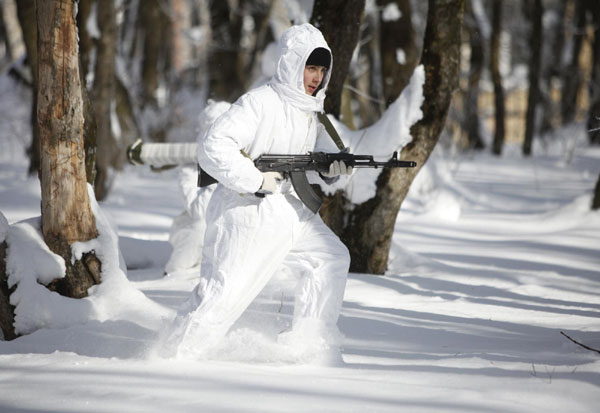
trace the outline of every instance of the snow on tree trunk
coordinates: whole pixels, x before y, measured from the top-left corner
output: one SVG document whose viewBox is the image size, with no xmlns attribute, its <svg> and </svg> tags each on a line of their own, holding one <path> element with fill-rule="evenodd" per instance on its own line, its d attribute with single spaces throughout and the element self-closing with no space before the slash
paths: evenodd
<svg viewBox="0 0 600 413">
<path fill-rule="evenodd" d="M 464 0 L 430 0 L 421 62 L 424 66 L 426 78 L 424 88 L 423 118 L 411 128 L 412 141 L 403 149 L 401 158 L 417 161 L 417 168 L 384 169 L 377 181 L 377 188 L 375 197 L 357 207 L 353 212 L 350 225 L 344 231 L 344 240 L 349 247 L 352 259 L 351 271 L 384 274 L 387 268 L 388 257 L 397 214 L 414 178 L 433 150 L 445 123 L 446 117 L 453 93 L 458 85 L 460 50 Z"/>
<path fill-rule="evenodd" d="M 87 191 L 83 135 L 84 127 L 82 92 L 80 80 L 78 50 L 73 0 L 54 0 L 37 3 L 38 39 L 38 63 L 39 85 L 37 113 L 40 131 L 41 153 L 41 166 L 40 170 L 42 231 L 46 243 L 51 250 L 64 258 L 67 270 L 64 278 L 54 280 L 48 287 L 64 295 L 77 298 L 86 296 L 88 287 L 99 282 L 100 263 L 93 253 L 84 254 L 81 261 L 71 261 L 71 244 L 77 241 L 85 241 L 98 237 Z"/>
<path fill-rule="evenodd" d="M 495 127 L 492 152 L 497 155 L 501 155 L 505 137 L 505 111 L 504 90 L 502 84 L 502 80 L 499 67 L 500 63 L 500 42 L 502 15 L 502 0 L 493 0 L 491 45 L 490 56 L 491 72 L 494 89 Z"/>
<path fill-rule="evenodd" d="M 0 239 L 0 327 L 4 340 L 11 340 L 17 337 L 16 336 L 14 326 L 14 312 L 15 308 L 10 303 L 10 295 L 12 291 L 8 288 L 6 268 L 6 255 L 7 245 L 4 240 Z M 0 218 L 5 220 L 4 216 L 0 214 Z"/>
<path fill-rule="evenodd" d="M 526 123 L 525 136 L 522 149 L 524 155 L 529 156 L 531 154 L 533 139 L 536 128 L 536 111 L 538 103 L 540 99 L 540 91 L 539 87 L 541 70 L 541 53 L 542 47 L 531 47 L 531 55 L 529 67 L 529 91 L 526 115 Z M 535 0 L 531 16 L 533 23 L 530 44 L 535 45 L 542 45 L 542 26 L 543 6 L 541 0 Z"/>
<path fill-rule="evenodd" d="M 381 29 L 380 33 L 381 45 L 382 72 L 386 105 L 387 108 L 394 102 L 408 83 L 415 68 L 418 63 L 419 52 L 416 40 L 416 33 L 413 27 L 410 0 L 378 0 L 377 4 L 381 11 Z"/>
<path fill-rule="evenodd" d="M 341 110 L 343 86 L 347 76 L 350 62 L 358 40 L 362 17 L 365 6 L 365 0 L 348 1 L 344 0 L 315 0 L 310 20 L 313 25 L 321 30 L 333 54 L 333 69 L 327 91 L 327 98 L 325 102 L 325 112 L 333 115 L 339 119 Z"/>
</svg>

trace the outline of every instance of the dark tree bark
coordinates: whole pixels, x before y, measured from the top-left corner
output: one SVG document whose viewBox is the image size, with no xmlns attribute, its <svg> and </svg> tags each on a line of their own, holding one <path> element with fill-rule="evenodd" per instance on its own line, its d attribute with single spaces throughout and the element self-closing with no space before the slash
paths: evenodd
<svg viewBox="0 0 600 413">
<path fill-rule="evenodd" d="M 542 50 L 550 56 L 542 60 L 542 73 L 540 87 L 542 111 L 542 115 L 539 133 L 542 135 L 550 132 L 559 126 L 560 114 L 559 108 L 552 97 L 553 84 L 555 79 L 558 80 L 562 78 L 564 46 L 565 41 L 567 6 L 568 0 L 560 0 L 555 8 L 555 12 L 558 18 L 548 29 L 544 31 L 543 38 L 550 38 L 549 47 Z"/>
<path fill-rule="evenodd" d="M 600 175 L 599 175 L 595 188 L 592 204 L 592 210 L 596 210 L 600 209 Z"/>
<path fill-rule="evenodd" d="M 468 32 L 471 51 L 469 64 L 468 85 L 464 102 L 465 126 L 467 133 L 469 147 L 473 149 L 484 149 L 484 144 L 481 135 L 481 120 L 479 116 L 479 108 L 478 104 L 479 92 L 479 84 L 484 64 L 485 58 L 482 33 L 475 15 L 471 7 L 467 7 L 465 19 L 465 27 Z M 467 6 L 471 5 L 471 1 L 467 1 Z"/>
<path fill-rule="evenodd" d="M 157 107 L 158 103 L 157 93 L 159 85 L 159 65 L 164 59 L 164 52 L 161 47 L 161 41 L 166 31 L 163 22 L 160 0 L 147 0 L 140 4 L 139 9 L 141 25 L 144 35 L 142 69 L 142 98 L 143 106 L 151 105 Z"/>
<path fill-rule="evenodd" d="M 241 57 L 240 42 L 242 33 L 243 15 L 237 10 L 232 10 L 227 1 L 213 1 L 210 7 L 212 40 L 211 50 L 209 52 L 209 73 L 210 79 L 209 92 L 211 99 L 233 102 L 245 92 L 245 81 L 243 61 Z M 238 5 L 243 11 L 245 0 L 244 0 Z"/>
<path fill-rule="evenodd" d="M 31 144 L 27 151 L 30 161 L 28 171 L 29 174 L 38 174 L 40 165 L 40 141 L 36 110 L 37 104 L 38 72 L 37 74 L 37 42 L 36 9 L 36 0 L 20 0 L 16 2 L 17 4 L 17 10 L 20 23 L 26 48 L 28 65 L 31 71 L 32 77 L 32 105 L 31 112 L 32 140 Z"/>
<path fill-rule="evenodd" d="M 380 42 L 382 66 L 383 85 L 384 95 L 387 108 L 394 102 L 408 83 L 415 68 L 418 63 L 419 53 L 415 31 L 412 22 L 412 13 L 410 0 L 377 0 L 378 7 L 383 9 L 390 4 L 396 4 L 402 16 L 396 20 L 387 21 L 381 20 L 380 37 Z M 399 51 L 402 51 L 403 56 L 398 56 Z"/>
<path fill-rule="evenodd" d="M 592 19 L 594 31 L 594 38 L 592 48 L 592 71 L 589 89 L 590 105 L 587 124 L 588 136 L 590 143 L 596 145 L 600 144 L 600 2 L 596 1 L 588 0 L 588 6 Z"/>
<path fill-rule="evenodd" d="M 573 122 L 575 119 L 577 107 L 577 98 L 578 92 L 581 86 L 581 70 L 579 66 L 579 57 L 585 35 L 586 11 L 586 0 L 575 0 L 574 27 L 572 52 L 570 61 L 568 65 L 565 69 L 563 83 L 561 103 L 562 123 L 567 124 Z"/>
<path fill-rule="evenodd" d="M 458 85 L 460 50 L 464 0 L 430 0 L 421 63 L 425 66 L 426 79 L 424 87 L 423 119 L 411 128 L 412 142 L 403 149 L 401 158 L 417 161 L 417 168 L 384 169 L 377 181 L 377 189 L 375 197 L 355 208 L 342 237 L 349 249 L 352 257 L 351 271 L 382 274 L 386 271 L 390 246 L 397 214 L 415 176 L 427 160 L 436 145 L 445 122 L 452 96 Z"/>
<path fill-rule="evenodd" d="M 101 201 L 107 196 L 111 183 L 109 171 L 113 165 L 118 152 L 118 148 L 112 133 L 111 124 L 111 106 L 115 93 L 115 65 L 117 34 L 115 10 L 113 0 L 104 3 L 97 10 L 97 18 L 100 31 L 100 37 L 98 43 L 94 73 L 94 83 L 92 92 L 97 129 L 96 140 L 97 147 L 96 158 L 96 179 L 94 185 L 96 198 Z"/>
<path fill-rule="evenodd" d="M 533 25 L 531 35 L 531 44 L 535 46 L 530 48 L 531 54 L 529 68 L 529 89 L 528 102 L 526 114 L 526 125 L 525 136 L 522 149 L 524 155 L 527 156 L 531 155 L 532 145 L 534 134 L 536 130 L 536 111 L 540 97 L 540 90 L 539 86 L 541 71 L 542 28 L 543 6 L 541 0 L 533 0 L 533 8 L 531 16 Z"/>
<path fill-rule="evenodd" d="M 66 296 L 77 298 L 86 296 L 88 288 L 100 282 L 100 263 L 93 253 L 84 254 L 81 260 L 71 260 L 71 245 L 77 241 L 86 241 L 94 238 L 98 235 L 88 196 L 85 169 L 83 133 L 84 123 L 76 29 L 73 0 L 50 0 L 37 3 L 38 45 L 38 64 L 39 84 L 37 113 L 40 130 L 41 154 L 41 166 L 40 171 L 42 232 L 44 240 L 50 249 L 64 259 L 66 267 L 66 277 L 52 281 L 48 288 Z"/>
<path fill-rule="evenodd" d="M 498 156 L 502 153 L 505 137 L 505 105 L 504 90 L 502 84 L 502 80 L 499 68 L 500 48 L 500 40 L 502 16 L 502 0 L 493 0 L 492 23 L 491 48 L 490 53 L 490 59 L 492 79 L 494 87 L 495 125 L 495 129 L 492 152 Z"/>
<path fill-rule="evenodd" d="M 79 51 L 81 66 L 81 76 L 84 81 L 87 77 L 88 72 L 90 69 L 90 55 L 94 47 L 94 42 L 92 38 L 89 34 L 86 25 L 91 13 L 95 0 L 79 0 L 77 16 L 77 22 L 79 41 Z M 104 2 L 98 11 L 101 12 Z M 112 3 L 111 1 L 106 3 Z M 110 6 L 114 8 L 114 5 Z"/>
<path fill-rule="evenodd" d="M 7 281 L 6 264 L 6 258 L 7 244 L 3 239 L 0 243 L 0 330 L 1 328 L 5 340 L 13 340 L 16 336 L 14 327 L 15 307 L 10 304 L 10 296 L 14 289 L 9 289 Z"/>
<path fill-rule="evenodd" d="M 346 1 L 342 0 L 315 0 L 310 21 L 316 27 L 321 30 L 333 54 L 333 68 L 325 102 L 325 112 L 331 114 L 339 119 L 341 111 L 342 99 L 342 93 L 352 55 L 358 40 L 360 27 L 365 4 L 365 0 Z"/>
</svg>

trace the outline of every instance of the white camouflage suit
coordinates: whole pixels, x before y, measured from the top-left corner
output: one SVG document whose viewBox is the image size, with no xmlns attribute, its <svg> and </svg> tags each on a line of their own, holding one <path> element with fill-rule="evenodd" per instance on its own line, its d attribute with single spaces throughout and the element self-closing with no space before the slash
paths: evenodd
<svg viewBox="0 0 600 413">
<path fill-rule="evenodd" d="M 180 309 L 172 339 L 176 341 L 177 353 L 202 352 L 203 348 L 215 346 L 277 271 L 287 271 L 298 276 L 292 331 L 302 325 L 317 325 L 324 335 L 337 330 L 336 324 L 341 308 L 350 260 L 348 250 L 317 214 L 313 214 L 299 199 L 288 181 L 282 181 L 277 192 L 262 198 L 255 196 L 263 181 L 261 173 L 241 150 L 254 159 L 263 154 L 305 154 L 315 149 L 318 129 L 316 112 L 322 110 L 331 67 L 323 79 L 323 87 L 315 97 L 305 94 L 303 80 L 305 62 L 312 51 L 319 47 L 329 49 L 320 31 L 307 23 L 286 30 L 279 43 L 280 55 L 275 74 L 269 83 L 245 93 L 199 140 L 199 162 L 203 169 L 220 182 L 211 199 L 207 211 L 207 228 L 204 245 L 200 282 L 185 305 Z"/>
</svg>

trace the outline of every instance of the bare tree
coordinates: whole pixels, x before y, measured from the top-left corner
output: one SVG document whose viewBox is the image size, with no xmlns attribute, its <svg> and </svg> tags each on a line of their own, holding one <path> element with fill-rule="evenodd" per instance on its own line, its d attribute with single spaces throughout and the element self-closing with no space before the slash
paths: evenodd
<svg viewBox="0 0 600 413">
<path fill-rule="evenodd" d="M 117 34 L 115 10 L 113 1 L 106 1 L 97 10 L 97 19 L 100 32 L 100 37 L 98 43 L 94 73 L 94 83 L 92 92 L 97 129 L 96 140 L 97 145 L 96 162 L 96 178 L 94 184 L 95 193 L 98 200 L 104 199 L 108 193 L 111 184 L 109 169 L 116 163 L 118 149 L 111 127 L 111 106 L 114 100 L 115 92 L 115 65 Z"/>
<path fill-rule="evenodd" d="M 14 327 L 15 307 L 10 304 L 10 296 L 14 289 L 8 288 L 8 278 L 6 270 L 6 258 L 7 244 L 4 239 L 0 239 L 0 329 L 5 340 L 11 340 L 17 337 L 16 336 Z M 7 222 L 3 214 L 0 211 L 0 221 Z"/>
<path fill-rule="evenodd" d="M 385 103 L 388 108 L 396 99 L 408 83 L 415 68 L 418 63 L 419 53 L 415 30 L 412 23 L 412 12 L 410 0 L 378 0 L 377 4 L 382 10 L 381 18 L 380 41 Z M 401 16 L 397 19 L 385 19 L 383 13 L 387 8 L 396 6 Z"/>
<path fill-rule="evenodd" d="M 334 56 L 334 67 L 328 88 L 327 98 L 325 102 L 325 112 L 333 115 L 337 118 L 341 117 L 342 93 L 352 55 L 358 40 L 360 27 L 365 6 L 365 0 L 346 1 L 342 0 L 315 0 L 310 20 L 313 25 L 321 30 Z"/>
<path fill-rule="evenodd" d="M 81 92 L 77 38 L 73 0 L 48 0 L 37 3 L 38 58 L 39 85 L 37 115 L 40 129 L 41 155 L 40 179 L 41 183 L 41 212 L 42 232 L 45 242 L 52 251 L 64 258 L 66 269 L 65 277 L 53 281 L 48 288 L 67 296 L 78 298 L 86 296 L 89 287 L 100 282 L 100 263 L 93 252 L 84 254 L 81 260 L 71 260 L 71 246 L 74 242 L 90 240 L 98 236 L 94 216 L 91 211 L 86 180 L 83 137 L 84 129 L 83 102 Z"/>
<path fill-rule="evenodd" d="M 352 260 L 351 271 L 383 274 L 386 269 L 396 216 L 415 176 L 427 160 L 436 145 L 445 122 L 452 96 L 458 85 L 460 50 L 464 0 L 430 0 L 421 62 L 424 66 L 426 75 L 424 89 L 423 118 L 411 128 L 412 142 L 402 150 L 402 158 L 414 160 L 419 164 L 417 168 L 384 169 L 378 179 L 375 197 L 354 209 L 342 238 L 350 250 Z"/>
<path fill-rule="evenodd" d="M 241 56 L 240 42 L 242 33 L 243 19 L 243 14 L 240 10 L 245 11 L 245 0 L 241 0 L 237 8 L 232 7 L 231 2 L 223 1 L 212 1 L 210 8 L 212 41 L 209 59 L 209 66 L 210 80 L 209 93 L 211 98 L 218 100 L 234 101 L 244 93 L 245 81 L 243 60 Z"/>
<path fill-rule="evenodd" d="M 529 89 L 528 102 L 526 116 L 526 125 L 525 136 L 522 149 L 524 155 L 529 156 L 531 152 L 533 137 L 536 130 L 536 111 L 538 103 L 540 99 L 540 90 L 539 85 L 541 72 L 542 28 L 543 5 L 541 0 L 534 0 L 531 12 L 532 29 L 531 34 L 531 54 L 529 68 Z"/>
<path fill-rule="evenodd" d="M 499 65 L 500 53 L 500 42 L 502 15 L 502 0 L 493 0 L 491 45 L 490 54 L 490 59 L 492 79 L 494 87 L 495 125 L 495 130 L 492 150 L 495 155 L 501 155 L 505 137 L 505 99 Z"/>
<path fill-rule="evenodd" d="M 561 101 L 562 123 L 567 124 L 575 120 L 577 105 L 577 96 L 581 86 L 582 77 L 581 70 L 579 63 L 579 58 L 585 36 L 586 14 L 586 0 L 575 0 L 574 25 L 574 32 L 572 38 L 573 45 L 571 51 L 570 61 L 564 71 Z"/>
<path fill-rule="evenodd" d="M 590 103 L 587 125 L 589 140 L 591 144 L 600 144 L 600 2 L 594 1 L 589 1 L 588 4 L 592 18 L 594 33 L 594 37 L 592 49 L 592 71 L 589 89 Z"/>
<path fill-rule="evenodd" d="M 465 127 L 467 132 L 469 147 L 473 149 L 482 149 L 484 146 L 481 136 L 481 122 L 478 103 L 479 95 L 479 84 L 485 60 L 484 45 L 483 41 L 484 37 L 475 11 L 472 6 L 473 0 L 469 0 L 466 5 L 465 21 L 465 28 L 468 32 L 471 51 L 469 64 L 468 87 L 464 101 L 464 109 Z"/>
<path fill-rule="evenodd" d="M 40 160 L 40 149 L 39 134 L 36 109 L 37 105 L 37 90 L 38 84 L 37 61 L 37 33 L 35 0 L 17 0 L 18 12 L 18 16 L 23 34 L 26 49 L 28 65 L 31 71 L 32 79 L 32 89 L 33 93 L 31 114 L 32 136 L 32 141 L 30 146 L 27 150 L 30 162 L 28 170 L 28 174 L 36 174 L 39 172 Z"/>
<path fill-rule="evenodd" d="M 593 199 L 592 204 L 592 210 L 596 210 L 600 209 L 600 174 L 596 183 Z"/>
</svg>

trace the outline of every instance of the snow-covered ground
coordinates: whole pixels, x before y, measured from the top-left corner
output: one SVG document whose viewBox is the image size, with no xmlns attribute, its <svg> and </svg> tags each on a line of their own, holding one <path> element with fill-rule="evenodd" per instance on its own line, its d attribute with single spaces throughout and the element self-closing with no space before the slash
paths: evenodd
<svg viewBox="0 0 600 413">
<path fill-rule="evenodd" d="M 344 364 L 333 367 L 304 363 L 288 355 L 275 343 L 276 327 L 289 317 L 290 299 L 275 280 L 247 311 L 212 359 L 199 361 L 161 359 L 148 356 L 159 332 L 143 315 L 143 309 L 168 314 L 184 300 L 198 277 L 193 273 L 163 278 L 162 269 L 169 255 L 168 233 L 172 218 L 180 212 L 174 172 L 154 173 L 145 168 L 128 167 L 118 177 L 108 200 L 100 207 L 116 224 L 130 284 L 145 295 L 126 294 L 115 302 L 114 317 L 55 328 L 43 328 L 10 342 L 0 342 L 0 411 L 9 412 L 289 411 L 526 412 L 550 411 L 594 412 L 600 402 L 600 355 L 570 342 L 560 331 L 593 348 L 600 348 L 600 213 L 589 211 L 593 186 L 600 170 L 600 148 L 591 149 L 580 141 L 569 164 L 559 149 L 525 160 L 510 146 L 502 159 L 480 153 L 449 158 L 438 151 L 421 173 L 398 218 L 388 274 L 382 277 L 351 273 L 339 324 L 344 337 L 342 349 Z M 39 185 L 36 178 L 25 178 L 26 162 L 18 142 L 3 139 L 0 150 L 0 209 L 10 224 L 39 214 Z M 129 308 L 138 309 L 124 318 L 117 315 Z"/>
<path fill-rule="evenodd" d="M 199 275 L 193 271 L 163 278 L 163 269 L 171 251 L 167 236 L 173 219 L 181 210 L 174 170 L 156 174 L 147 168 L 129 166 L 117 176 L 109 198 L 99 206 L 105 219 L 98 220 L 103 240 L 94 246 L 109 262 L 101 285 L 82 301 L 52 295 L 26 275 L 35 270 L 51 277 L 55 261 L 46 253 L 29 254 L 30 240 L 35 237 L 40 198 L 39 180 L 26 177 L 27 161 L 24 154 L 29 110 L 26 93 L 9 85 L 3 75 L 0 88 L 7 99 L 0 99 L 0 210 L 11 226 L 0 220 L 0 237 L 10 236 L 14 274 L 29 282 L 20 282 L 18 322 L 23 331 L 32 331 L 13 341 L 0 341 L 0 412 L 189 412 L 206 411 L 393 412 L 596 412 L 600 403 L 600 355 L 570 342 L 561 332 L 593 348 L 600 349 L 600 212 L 590 212 L 591 194 L 600 170 L 600 148 L 587 147 L 582 129 L 568 128 L 534 147 L 535 157 L 523 159 L 517 147 L 507 147 L 501 159 L 482 152 L 451 156 L 438 148 L 419 175 L 398 217 L 387 275 L 350 274 L 339 325 L 344 336 L 342 347 L 343 365 L 311 364 L 277 342 L 276 335 L 289 324 L 292 302 L 287 279 L 277 277 L 253 303 L 215 353 L 207 360 L 175 360 L 155 357 L 153 350 L 164 325 L 195 285 Z M 106 249 L 111 232 L 108 220 L 117 226 L 119 244 L 127 269 L 119 268 L 116 251 Z"/>
</svg>

